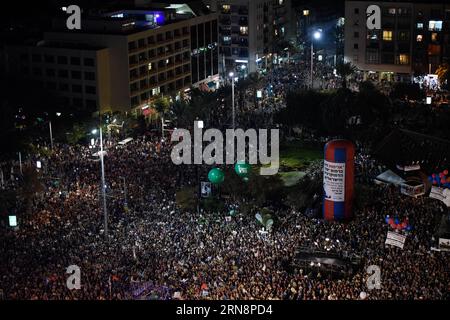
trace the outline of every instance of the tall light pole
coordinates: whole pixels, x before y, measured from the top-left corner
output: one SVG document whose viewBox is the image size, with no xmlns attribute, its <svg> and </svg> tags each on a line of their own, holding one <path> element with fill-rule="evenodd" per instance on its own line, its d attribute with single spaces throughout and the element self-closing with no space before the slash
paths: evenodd
<svg viewBox="0 0 450 320">
<path fill-rule="evenodd" d="M 53 140 L 52 125 L 50 120 L 49 122 L 49 128 L 50 136 L 51 148 L 53 151 Z"/>
<path fill-rule="evenodd" d="M 124 184 L 123 186 L 124 190 L 123 188 L 124 194 L 124 201 L 126 207 L 128 203 L 127 200 L 127 193 L 126 178 L 124 177 L 120 177 Z"/>
<path fill-rule="evenodd" d="M 229 75 L 231 77 L 232 81 L 232 126 L 234 130 L 235 128 L 235 80 L 234 73 L 232 72 L 230 72 Z"/>
<path fill-rule="evenodd" d="M 22 156 L 20 151 L 19 153 L 19 164 L 20 172 L 21 176 L 23 174 L 22 167 Z"/>
<path fill-rule="evenodd" d="M 314 80 L 313 76 L 314 66 L 314 40 L 319 40 L 321 37 L 321 31 L 318 30 L 313 33 L 313 37 L 311 40 L 311 60 L 310 65 L 311 71 L 310 69 L 311 85 L 311 89 L 313 89 Z"/>
<path fill-rule="evenodd" d="M 50 138 L 51 148 L 53 151 L 53 139 L 52 124 L 50 120 L 49 121 L 49 128 Z M 56 115 L 58 117 L 59 117 L 63 114 L 59 112 L 57 112 Z"/>
<path fill-rule="evenodd" d="M 104 227 L 105 237 L 108 238 L 108 216 L 107 212 L 106 193 L 105 173 L 104 166 L 104 159 L 103 142 L 102 129 L 100 126 L 100 149 L 101 171 L 101 186 L 103 199 L 104 221 Z M 92 130 L 92 134 L 96 134 L 97 133 L 97 129 Z"/>
</svg>

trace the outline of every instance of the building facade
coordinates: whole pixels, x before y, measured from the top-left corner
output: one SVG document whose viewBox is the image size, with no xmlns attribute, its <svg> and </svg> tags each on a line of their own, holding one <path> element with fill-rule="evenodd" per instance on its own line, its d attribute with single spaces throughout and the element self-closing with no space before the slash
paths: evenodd
<svg viewBox="0 0 450 320">
<path fill-rule="evenodd" d="M 31 46 L 14 46 L 6 48 L 8 72 L 20 72 L 31 77 L 48 89 L 56 91 L 68 105 L 99 110 L 103 112 L 113 111 L 134 112 L 140 113 L 149 108 L 153 100 L 160 95 L 176 95 L 192 86 L 218 81 L 218 34 L 217 15 L 212 13 L 198 15 L 193 12 L 178 13 L 176 8 L 171 7 L 168 9 L 163 7 L 156 10 L 144 9 L 122 10 L 82 19 L 82 31 L 70 31 L 65 28 L 65 19 L 56 19 L 54 23 L 54 31 L 44 33 L 44 41 Z"/>
<path fill-rule="evenodd" d="M 224 76 L 231 70 L 239 74 L 246 74 L 254 72 L 269 65 L 272 59 L 275 42 L 279 40 L 287 40 L 295 37 L 295 27 L 291 25 L 292 19 L 291 0 L 212 0 L 208 2 L 211 9 L 219 14 L 219 43 L 221 71 Z"/>
<path fill-rule="evenodd" d="M 420 4 L 404 2 L 380 2 L 346 1 L 345 10 L 345 60 L 351 62 L 364 73 L 364 77 L 376 80 L 397 81 L 412 81 L 414 76 L 422 76 L 428 74 L 433 74 L 441 63 L 449 58 L 450 6 L 444 3 L 429 4 L 425 3 Z M 370 5 L 378 5 L 381 9 L 381 30 L 368 30 L 367 25 L 366 9 Z"/>
<path fill-rule="evenodd" d="M 343 6 L 326 4 L 318 2 L 310 2 L 306 4 L 298 4 L 295 9 L 296 17 L 296 36 L 300 51 L 300 57 L 301 61 L 310 61 L 310 50 L 313 33 L 319 29 L 321 32 L 321 38 L 315 41 L 314 46 L 323 59 L 322 62 L 330 66 L 334 66 L 344 60 L 344 13 Z"/>
</svg>

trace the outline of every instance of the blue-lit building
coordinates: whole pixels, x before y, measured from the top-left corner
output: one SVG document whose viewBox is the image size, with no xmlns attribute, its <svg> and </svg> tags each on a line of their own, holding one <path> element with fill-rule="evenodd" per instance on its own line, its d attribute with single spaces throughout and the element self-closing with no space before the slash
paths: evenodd
<svg viewBox="0 0 450 320">
<path fill-rule="evenodd" d="M 60 97 L 62 105 L 82 107 L 90 110 L 111 111 L 129 111 L 146 114 L 154 99 L 161 95 L 177 95 L 193 86 L 213 87 L 218 81 L 219 64 L 217 15 L 206 10 L 185 4 L 158 4 L 152 3 L 151 6 L 123 8 L 106 12 L 90 13 L 83 17 L 81 30 L 67 30 L 66 25 L 66 14 L 54 20 L 52 31 L 45 32 L 41 41 L 23 45 L 6 47 L 6 65 L 9 72 L 19 72 L 32 79 L 39 85 L 57 93 Z"/>
</svg>

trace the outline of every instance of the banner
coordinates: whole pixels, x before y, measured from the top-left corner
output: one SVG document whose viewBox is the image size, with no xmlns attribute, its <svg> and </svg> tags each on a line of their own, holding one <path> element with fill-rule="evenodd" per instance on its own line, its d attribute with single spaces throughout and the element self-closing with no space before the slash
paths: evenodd
<svg viewBox="0 0 450 320">
<path fill-rule="evenodd" d="M 201 182 L 201 197 L 206 198 L 210 197 L 212 192 L 211 183 L 209 182 Z"/>
<path fill-rule="evenodd" d="M 445 251 L 450 252 L 450 239 L 448 239 L 440 238 L 439 241 L 439 248 L 441 251 Z"/>
<path fill-rule="evenodd" d="M 324 162 L 324 185 L 325 199 L 336 202 L 345 202 L 345 163 L 340 163 L 330 162 L 326 160 Z"/>
<path fill-rule="evenodd" d="M 387 235 L 386 241 L 385 244 L 397 247 L 403 249 L 406 240 L 406 236 L 390 231 L 389 231 Z"/>
<path fill-rule="evenodd" d="M 425 194 L 425 186 L 422 184 L 415 185 L 401 184 L 400 188 L 402 194 L 412 197 L 416 197 L 421 196 Z"/>
<path fill-rule="evenodd" d="M 430 197 L 431 198 L 441 201 L 448 207 L 450 207 L 450 189 L 446 189 L 438 187 L 433 186 L 431 190 Z"/>
</svg>

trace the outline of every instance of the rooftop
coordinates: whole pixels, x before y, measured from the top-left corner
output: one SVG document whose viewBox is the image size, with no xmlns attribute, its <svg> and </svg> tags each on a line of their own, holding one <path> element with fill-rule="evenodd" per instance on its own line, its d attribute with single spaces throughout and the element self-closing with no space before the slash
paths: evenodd
<svg viewBox="0 0 450 320">
<path fill-rule="evenodd" d="M 205 15 L 210 13 L 206 7 L 198 5 L 196 2 L 190 3 L 179 2 L 181 3 L 151 3 L 151 6 L 139 7 L 122 7 L 106 12 L 95 12 L 83 13 L 82 20 L 82 30 L 72 30 L 71 32 L 98 34 L 115 34 L 128 35 L 150 29 L 155 29 L 167 25 L 193 18 L 199 16 Z M 67 15 L 63 13 L 53 21 L 53 30 L 60 31 L 67 31 L 66 24 Z"/>
</svg>

